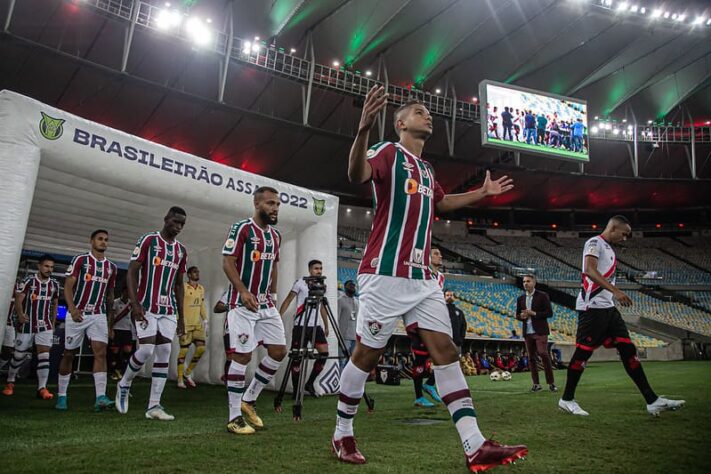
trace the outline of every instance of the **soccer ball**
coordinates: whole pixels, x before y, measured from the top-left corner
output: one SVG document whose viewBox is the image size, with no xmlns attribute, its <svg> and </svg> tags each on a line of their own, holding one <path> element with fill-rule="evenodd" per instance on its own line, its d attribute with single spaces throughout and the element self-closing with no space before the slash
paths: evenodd
<svg viewBox="0 0 711 474">
<path fill-rule="evenodd" d="M 510 381 L 512 377 L 511 373 L 507 371 L 504 371 L 501 376 L 501 379 L 505 381 Z"/>
<path fill-rule="evenodd" d="M 495 371 L 490 373 L 490 380 L 494 382 L 501 380 L 501 374 L 499 371 Z"/>
</svg>

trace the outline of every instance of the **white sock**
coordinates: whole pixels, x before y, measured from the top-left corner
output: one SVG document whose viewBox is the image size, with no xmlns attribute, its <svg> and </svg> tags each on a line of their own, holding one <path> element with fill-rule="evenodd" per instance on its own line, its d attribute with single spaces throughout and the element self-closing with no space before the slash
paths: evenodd
<svg viewBox="0 0 711 474">
<path fill-rule="evenodd" d="M 107 378 L 107 372 L 97 372 L 93 374 L 95 387 L 96 398 L 101 396 L 105 396 L 106 392 Z"/>
<path fill-rule="evenodd" d="M 37 356 L 38 361 L 37 366 L 38 389 L 46 388 L 49 372 L 49 358 L 50 354 L 47 352 L 42 353 L 38 353 Z"/>
<path fill-rule="evenodd" d="M 250 403 L 254 403 L 263 389 L 271 380 L 279 368 L 280 362 L 273 359 L 267 355 L 261 361 L 249 386 L 249 387 L 243 397 L 243 401 Z"/>
<path fill-rule="evenodd" d="M 169 362 L 171 350 L 171 346 L 170 342 L 165 344 L 160 344 L 155 346 L 155 356 L 153 365 L 151 386 L 148 407 L 149 409 L 160 404 L 162 393 L 167 380 L 167 376 L 169 367 Z"/>
<path fill-rule="evenodd" d="M 23 351 L 15 351 L 13 354 L 8 371 L 8 377 L 7 379 L 8 383 L 15 383 L 17 374 L 20 368 L 23 364 L 27 353 Z"/>
<path fill-rule="evenodd" d="M 119 386 L 130 387 L 133 380 L 141 369 L 144 364 L 153 353 L 156 345 L 141 343 L 135 353 L 131 355 L 127 364 L 126 369 L 122 378 L 119 382 Z"/>
<path fill-rule="evenodd" d="M 236 417 L 241 416 L 241 403 L 243 394 L 245 390 L 245 375 L 247 367 L 232 360 L 230 362 L 227 374 L 227 388 L 228 394 L 229 416 L 228 422 L 234 420 Z"/>
<path fill-rule="evenodd" d="M 454 422 L 461 439 L 465 453 L 471 455 L 484 443 L 485 439 L 479 429 L 470 392 L 458 361 L 442 366 L 433 366 L 436 376 L 436 383 L 440 396 L 447 407 Z"/>
<path fill-rule="evenodd" d="M 58 374 L 58 396 L 66 396 L 71 377 L 71 372 L 66 375 Z"/>
<path fill-rule="evenodd" d="M 368 372 L 363 371 L 357 367 L 349 360 L 342 372 L 340 380 L 339 400 L 337 406 L 337 420 L 334 435 L 334 439 L 341 439 L 347 436 L 353 436 L 353 419 L 357 412 L 360 401 L 363 395 L 365 386 L 368 376 Z"/>
</svg>

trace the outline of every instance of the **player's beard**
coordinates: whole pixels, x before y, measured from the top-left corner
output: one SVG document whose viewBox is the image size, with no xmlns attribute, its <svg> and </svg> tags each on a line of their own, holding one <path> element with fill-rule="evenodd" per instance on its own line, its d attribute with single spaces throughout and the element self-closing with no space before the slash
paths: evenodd
<svg viewBox="0 0 711 474">
<path fill-rule="evenodd" d="M 260 213 L 260 217 L 262 221 L 270 225 L 276 225 L 278 222 L 278 215 L 273 218 L 265 211 L 261 210 Z"/>
</svg>

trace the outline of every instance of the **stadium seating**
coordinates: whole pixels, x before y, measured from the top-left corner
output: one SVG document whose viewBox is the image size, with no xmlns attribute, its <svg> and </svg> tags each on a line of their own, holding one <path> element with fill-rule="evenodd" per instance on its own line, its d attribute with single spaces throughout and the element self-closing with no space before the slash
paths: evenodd
<svg viewBox="0 0 711 474">
<path fill-rule="evenodd" d="M 711 314 L 701 311 L 679 302 L 666 302 L 650 296 L 638 291 L 626 291 L 635 304 L 630 307 L 619 307 L 620 311 L 624 314 L 633 314 L 646 317 L 655 320 L 677 327 L 706 335 L 711 336 Z M 709 298 L 708 292 L 699 292 L 699 294 L 706 293 L 705 298 Z M 706 299 L 707 304 L 711 303 L 710 299 Z"/>
</svg>

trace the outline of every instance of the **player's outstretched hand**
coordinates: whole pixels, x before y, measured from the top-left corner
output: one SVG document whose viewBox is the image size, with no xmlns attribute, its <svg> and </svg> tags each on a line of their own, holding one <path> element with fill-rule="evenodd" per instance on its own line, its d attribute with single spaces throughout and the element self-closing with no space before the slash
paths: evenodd
<svg viewBox="0 0 711 474">
<path fill-rule="evenodd" d="M 361 116 L 359 127 L 359 131 L 365 131 L 371 129 L 375 121 L 377 114 L 386 106 L 388 95 L 383 86 L 374 85 L 366 96 Z"/>
<path fill-rule="evenodd" d="M 83 317 L 81 311 L 78 310 L 78 308 L 75 308 L 74 311 L 70 311 L 70 315 L 73 321 L 78 323 L 83 321 Z"/>
<path fill-rule="evenodd" d="M 504 176 L 496 180 L 492 180 L 491 177 L 490 171 L 487 170 L 485 180 L 482 188 L 487 196 L 499 195 L 509 191 L 514 187 L 513 183 L 513 179 L 509 178 L 508 176 Z"/>
<path fill-rule="evenodd" d="M 241 292 L 240 295 L 241 300 L 245 308 L 253 312 L 258 312 L 259 308 L 259 305 L 254 295 L 249 292 Z"/>
<path fill-rule="evenodd" d="M 629 296 L 627 295 L 622 291 L 618 289 L 613 295 L 618 302 L 623 306 L 627 307 L 632 306 L 633 302 Z"/>
</svg>

